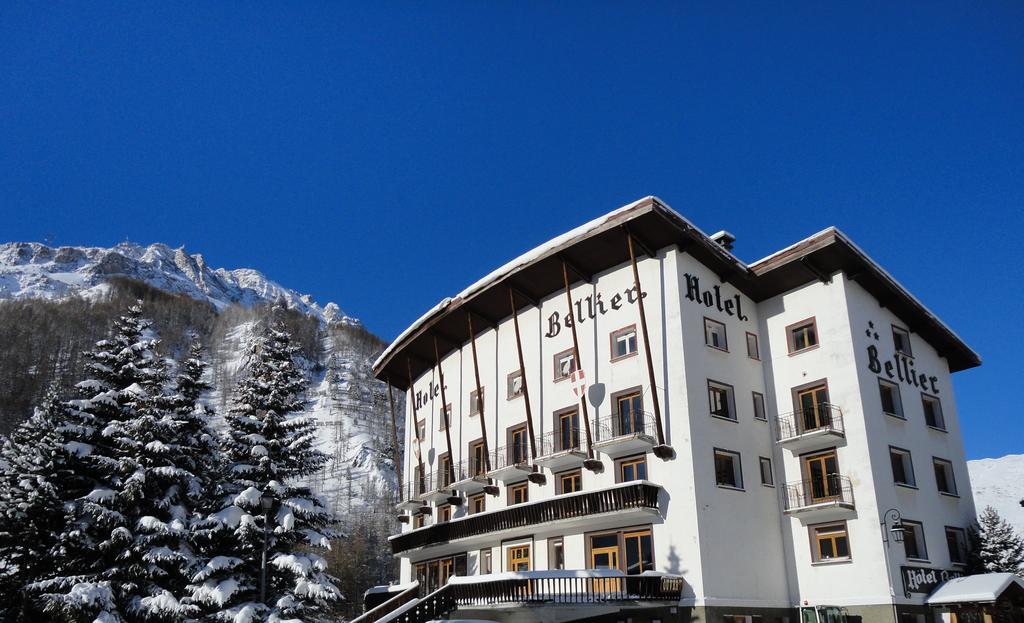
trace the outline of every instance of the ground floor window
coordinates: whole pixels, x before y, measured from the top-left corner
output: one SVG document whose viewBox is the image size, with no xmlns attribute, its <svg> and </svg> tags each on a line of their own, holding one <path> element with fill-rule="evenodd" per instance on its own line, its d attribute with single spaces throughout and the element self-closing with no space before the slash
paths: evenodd
<svg viewBox="0 0 1024 623">
<path fill-rule="evenodd" d="M 531 546 L 528 544 L 522 545 L 510 546 L 508 549 L 507 558 L 508 562 L 507 569 L 514 572 L 531 570 Z"/>
<path fill-rule="evenodd" d="M 490 548 L 480 550 L 479 557 L 479 574 L 484 575 L 492 573 L 492 552 Z"/>
<path fill-rule="evenodd" d="M 548 540 L 549 550 L 549 555 L 548 568 L 552 570 L 560 570 L 565 569 L 564 542 L 562 538 L 554 538 Z"/>
<path fill-rule="evenodd" d="M 589 567 L 595 569 L 619 569 L 628 574 L 637 574 L 654 570 L 652 532 L 649 526 L 586 535 Z"/>
<path fill-rule="evenodd" d="M 461 554 L 454 556 L 416 563 L 414 568 L 416 578 L 420 585 L 425 587 L 428 593 L 436 590 L 447 583 L 448 579 L 454 575 L 465 576 L 467 568 L 467 554 Z"/>
</svg>

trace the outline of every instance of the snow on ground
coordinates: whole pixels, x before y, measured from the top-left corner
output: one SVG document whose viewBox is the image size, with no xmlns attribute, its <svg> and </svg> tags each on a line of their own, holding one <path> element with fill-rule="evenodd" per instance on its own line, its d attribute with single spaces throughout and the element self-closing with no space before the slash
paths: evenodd
<svg viewBox="0 0 1024 623">
<path fill-rule="evenodd" d="M 1024 496 L 1024 453 L 991 459 L 984 459 L 968 461 L 968 470 L 977 513 L 979 513 L 987 506 L 991 506 L 1024 537 L 1024 508 L 1020 503 Z"/>
</svg>

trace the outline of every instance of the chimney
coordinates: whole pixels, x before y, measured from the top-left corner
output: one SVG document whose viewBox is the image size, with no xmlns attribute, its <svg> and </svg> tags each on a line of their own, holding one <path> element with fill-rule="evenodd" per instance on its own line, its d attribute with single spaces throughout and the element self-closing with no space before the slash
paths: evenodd
<svg viewBox="0 0 1024 623">
<path fill-rule="evenodd" d="M 710 239 L 722 246 L 725 250 L 730 251 L 733 249 L 733 244 L 737 238 L 726 230 L 722 230 L 712 235 L 711 234 Z"/>
</svg>

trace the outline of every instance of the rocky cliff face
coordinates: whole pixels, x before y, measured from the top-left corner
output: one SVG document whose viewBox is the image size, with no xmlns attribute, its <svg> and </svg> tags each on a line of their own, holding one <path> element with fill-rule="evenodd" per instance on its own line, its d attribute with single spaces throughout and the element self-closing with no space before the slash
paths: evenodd
<svg viewBox="0 0 1024 623">
<path fill-rule="evenodd" d="M 303 349 L 302 362 L 310 382 L 308 411 L 315 417 L 321 430 L 319 447 L 332 458 L 324 471 L 311 484 L 326 497 L 338 516 L 347 517 L 366 508 L 385 509 L 396 486 L 386 387 L 372 376 L 370 366 L 385 344 L 333 303 L 321 306 L 308 296 L 289 290 L 254 269 L 217 270 L 208 266 L 202 256 L 159 244 L 144 246 L 124 242 L 112 248 L 72 247 L 53 248 L 39 243 L 0 244 L 0 357 L 0 432 L 5 432 L 30 413 L 32 406 L 52 382 L 72 385 L 81 370 L 80 354 L 106 335 L 110 322 L 131 301 L 140 297 L 162 340 L 161 351 L 175 357 L 195 331 L 208 349 L 212 379 L 218 389 L 208 398 L 221 413 L 231 406 L 231 391 L 246 366 L 245 346 L 251 333 L 276 302 L 288 307 L 288 323 Z M 401 402 L 395 405 L 400 417 Z"/>
</svg>

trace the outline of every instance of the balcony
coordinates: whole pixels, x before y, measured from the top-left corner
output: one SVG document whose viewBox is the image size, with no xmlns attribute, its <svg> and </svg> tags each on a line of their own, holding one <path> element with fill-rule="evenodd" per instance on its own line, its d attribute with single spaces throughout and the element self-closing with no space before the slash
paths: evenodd
<svg viewBox="0 0 1024 623">
<path fill-rule="evenodd" d="M 779 415 L 776 420 L 776 439 L 778 443 L 796 453 L 832 445 L 845 438 L 842 412 L 839 407 L 828 403 L 820 403 L 813 409 L 803 409 Z"/>
<path fill-rule="evenodd" d="M 481 536 L 493 538 L 495 532 L 521 529 L 545 523 L 587 517 L 607 513 L 618 513 L 634 509 L 645 512 L 657 511 L 660 486 L 646 481 L 635 481 L 597 491 L 575 493 L 517 505 L 495 511 L 471 515 L 392 536 L 390 540 L 393 552 L 397 554 L 419 548 L 448 543 L 455 540 Z"/>
<path fill-rule="evenodd" d="M 424 497 L 430 489 L 430 474 L 426 474 L 419 478 L 415 478 L 402 484 L 400 491 L 399 501 L 396 505 L 396 509 L 403 511 L 407 510 L 415 513 L 422 512 L 429 512 L 429 508 L 424 500 Z"/>
<path fill-rule="evenodd" d="M 844 517 L 850 514 L 855 508 L 852 485 L 849 478 L 838 474 L 830 474 L 822 479 L 813 479 L 798 481 L 784 485 L 784 512 L 789 515 L 825 521 Z"/>
<path fill-rule="evenodd" d="M 496 487 L 491 484 L 486 472 L 486 465 L 481 458 L 472 457 L 459 462 L 454 466 L 455 480 L 452 484 L 452 490 L 470 495 L 487 490 L 495 489 L 492 493 L 496 493 Z"/>
<path fill-rule="evenodd" d="M 491 471 L 487 472 L 487 476 L 504 483 L 520 480 L 533 472 L 535 468 L 530 464 L 528 443 L 522 443 L 496 448 L 491 458 Z"/>
<path fill-rule="evenodd" d="M 594 448 L 614 457 L 635 453 L 651 451 L 657 444 L 657 432 L 655 418 L 653 414 L 646 412 L 636 412 L 631 417 L 616 414 L 599 419 L 595 424 L 594 437 Z"/>
<path fill-rule="evenodd" d="M 540 440 L 540 445 L 536 462 L 539 465 L 547 468 L 554 472 L 581 466 L 587 458 L 587 454 L 581 443 L 581 431 L 577 429 L 573 431 L 551 431 L 542 436 Z"/>
</svg>

